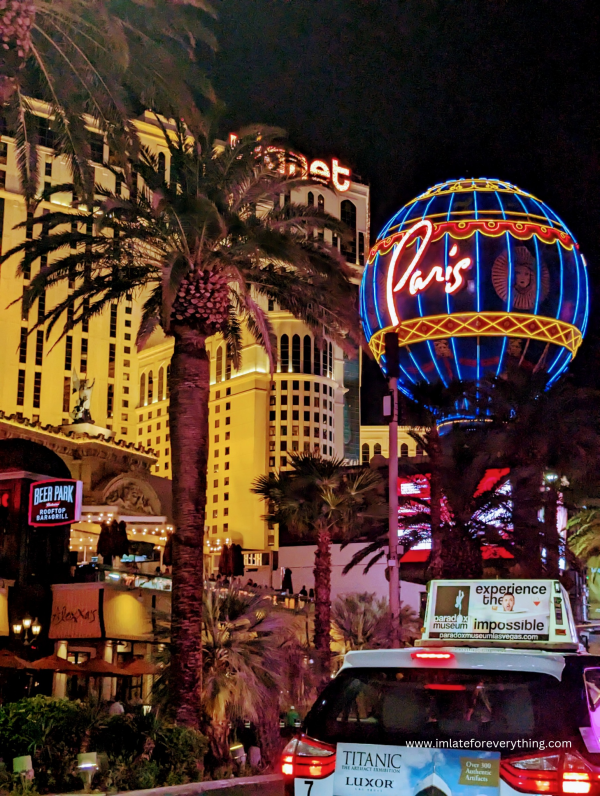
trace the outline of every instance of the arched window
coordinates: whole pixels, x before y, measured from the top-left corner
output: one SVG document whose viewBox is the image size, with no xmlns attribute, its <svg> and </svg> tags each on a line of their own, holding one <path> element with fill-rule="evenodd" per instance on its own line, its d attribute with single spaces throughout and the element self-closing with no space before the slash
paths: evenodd
<svg viewBox="0 0 600 796">
<path fill-rule="evenodd" d="M 329 377 L 333 379 L 333 347 L 331 341 L 328 346 L 329 354 L 328 369 Z"/>
<path fill-rule="evenodd" d="M 222 381 L 223 375 L 223 350 L 220 346 L 217 351 L 216 360 L 216 382 L 218 383 Z"/>
<path fill-rule="evenodd" d="M 289 338 L 287 334 L 281 335 L 281 372 L 285 373 L 289 373 Z"/>
<path fill-rule="evenodd" d="M 164 369 L 161 367 L 159 371 L 158 382 L 158 401 L 162 401 L 164 397 Z"/>
<path fill-rule="evenodd" d="M 324 211 L 324 199 L 323 195 L 319 194 L 318 197 L 318 210 L 323 211 Z"/>
<path fill-rule="evenodd" d="M 357 251 L 356 238 L 356 224 L 357 222 L 356 207 L 352 201 L 346 199 L 341 202 L 341 220 L 349 229 L 351 237 L 347 239 L 342 239 L 342 246 L 341 250 L 344 255 L 350 262 L 355 263 Z"/>
<path fill-rule="evenodd" d="M 301 373 L 301 363 L 300 356 L 301 358 L 300 345 L 300 336 L 296 333 L 292 338 L 292 371 L 295 373 Z"/>
<path fill-rule="evenodd" d="M 151 370 L 148 374 L 148 404 L 151 404 L 153 402 L 154 392 L 153 373 Z"/>
<path fill-rule="evenodd" d="M 312 191 L 309 191 L 307 197 L 307 205 L 312 206 L 314 206 L 315 203 L 314 194 Z"/>
<path fill-rule="evenodd" d="M 171 368 L 170 363 L 167 367 L 166 374 L 166 394 L 167 400 L 170 396 L 170 374 Z"/>
<path fill-rule="evenodd" d="M 158 156 L 158 172 L 162 181 L 166 181 L 166 157 L 164 153 L 160 152 Z"/>
<path fill-rule="evenodd" d="M 374 455 L 381 455 L 382 451 L 382 449 L 381 444 L 377 443 L 374 446 Z"/>
<path fill-rule="evenodd" d="M 361 460 L 363 464 L 368 464 L 370 460 L 370 448 L 369 444 L 365 443 L 364 443 L 361 450 L 362 454 L 362 458 Z"/>
<path fill-rule="evenodd" d="M 312 369 L 312 363 L 311 359 L 312 355 L 312 344 L 310 335 L 305 335 L 303 342 L 303 372 L 306 374 L 310 374 Z"/>
<path fill-rule="evenodd" d="M 322 375 L 327 377 L 328 367 L 328 344 L 325 340 L 323 344 L 322 355 Z"/>
<path fill-rule="evenodd" d="M 229 347 L 227 347 L 226 352 L 226 358 L 225 379 L 228 380 L 231 378 L 232 372 L 232 359 Z"/>
<path fill-rule="evenodd" d="M 144 407 L 146 398 L 146 378 L 145 374 L 142 374 L 140 380 L 140 388 L 139 405 Z"/>
<path fill-rule="evenodd" d="M 407 444 L 406 443 L 402 443 L 400 447 L 400 456 L 403 457 L 408 457 L 409 455 L 409 448 Z"/>
<path fill-rule="evenodd" d="M 320 355 L 320 351 L 316 338 L 314 341 L 314 351 L 313 355 L 314 359 L 314 375 L 320 375 L 320 361 L 321 357 Z"/>
<path fill-rule="evenodd" d="M 416 452 L 416 456 L 422 456 L 424 455 L 424 451 L 422 447 L 418 444 L 417 443 Z"/>
</svg>

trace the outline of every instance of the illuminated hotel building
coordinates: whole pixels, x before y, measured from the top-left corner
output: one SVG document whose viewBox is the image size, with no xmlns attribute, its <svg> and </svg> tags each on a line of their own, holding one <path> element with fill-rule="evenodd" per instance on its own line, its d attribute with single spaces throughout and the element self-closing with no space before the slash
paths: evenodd
<svg viewBox="0 0 600 796">
<path fill-rule="evenodd" d="M 233 370 L 219 335 L 207 341 L 211 360 L 210 435 L 207 511 L 207 537 L 212 549 L 227 539 L 242 544 L 245 550 L 264 551 L 277 548 L 276 532 L 260 518 L 266 507 L 249 490 L 254 479 L 267 471 L 288 466 L 290 452 L 317 449 L 324 455 L 360 460 L 359 360 L 347 360 L 340 348 L 326 340 L 321 348 L 308 328 L 275 305 L 264 302 L 278 340 L 278 371 L 271 376 L 265 353 L 246 334 L 241 369 Z M 111 445 L 129 444 L 154 453 L 156 461 L 151 466 L 152 477 L 171 478 L 167 382 L 173 342 L 158 331 L 139 354 L 135 343 L 143 299 L 137 295 L 80 325 L 60 340 L 58 329 L 46 341 L 44 327 L 28 335 L 38 318 L 72 289 L 65 284 L 53 288 L 26 314 L 22 308 L 22 292 L 41 265 L 37 263 L 28 274 L 16 275 L 17 260 L 7 262 L 0 272 L 0 335 L 3 343 L 0 355 L 0 410 L 18 422 L 29 420 L 36 427 L 50 426 L 57 430 L 71 423 L 69 413 L 74 404 L 70 380 L 73 369 L 94 381 L 90 413 L 96 425 L 112 431 Z M 312 203 L 345 222 L 354 233 L 349 241 L 332 240 L 355 268 L 358 282 L 369 246 L 369 188 L 334 161 L 313 161 L 309 168 L 323 179 L 334 176 L 340 190 L 335 190 L 331 182 L 294 189 L 289 198 L 295 203 Z M 25 202 L 20 193 L 13 140 L 3 135 L 0 142 L 0 225 L 3 252 L 31 233 L 13 227 L 26 220 Z M 40 188 L 71 181 L 66 158 L 54 156 L 51 137 L 40 106 Z M 93 134 L 92 151 L 96 182 L 116 190 L 115 176 L 102 165 L 111 156 L 100 132 Z M 143 143 L 168 158 L 160 129 L 147 113 L 135 122 Z M 71 205 L 71 195 L 56 194 L 50 202 L 40 202 L 35 215 Z"/>
</svg>

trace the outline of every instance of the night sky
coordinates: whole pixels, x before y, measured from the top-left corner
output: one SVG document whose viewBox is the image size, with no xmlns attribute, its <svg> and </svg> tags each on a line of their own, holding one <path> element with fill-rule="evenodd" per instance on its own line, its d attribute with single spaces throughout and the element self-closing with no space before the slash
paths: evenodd
<svg viewBox="0 0 600 796">
<path fill-rule="evenodd" d="M 597 98 L 600 85 L 599 2 L 590 0 L 257 0 L 216 0 L 219 19 L 215 26 L 221 48 L 211 67 L 212 80 L 228 111 L 224 124 L 232 129 L 250 121 L 284 126 L 292 143 L 310 156 L 337 156 L 371 185 L 372 240 L 392 213 L 430 185 L 453 177 L 496 177 L 513 182 L 545 200 L 569 224 L 587 257 L 596 296 L 600 296 L 600 117 Z M 579 381 L 594 377 L 598 360 L 600 324 L 593 311 L 590 331 L 573 367 Z"/>
</svg>

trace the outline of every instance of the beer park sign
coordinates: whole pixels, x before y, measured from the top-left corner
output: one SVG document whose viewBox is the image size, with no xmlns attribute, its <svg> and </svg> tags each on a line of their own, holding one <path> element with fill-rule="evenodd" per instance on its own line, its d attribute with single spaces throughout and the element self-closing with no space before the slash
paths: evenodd
<svg viewBox="0 0 600 796">
<path fill-rule="evenodd" d="M 29 524 L 36 527 L 44 527 L 62 525 L 78 522 L 81 517 L 83 482 L 78 480 L 68 479 L 37 481 L 30 485 L 29 508 Z"/>
</svg>

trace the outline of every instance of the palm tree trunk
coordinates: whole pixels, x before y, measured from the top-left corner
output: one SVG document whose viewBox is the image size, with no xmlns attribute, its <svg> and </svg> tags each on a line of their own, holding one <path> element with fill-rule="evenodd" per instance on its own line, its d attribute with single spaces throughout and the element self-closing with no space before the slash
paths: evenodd
<svg viewBox="0 0 600 796">
<path fill-rule="evenodd" d="M 437 425 L 434 421 L 428 435 L 429 439 L 429 444 L 428 448 L 430 469 L 430 506 L 431 528 L 431 554 L 429 566 L 429 574 L 431 578 L 441 578 L 444 566 L 443 546 L 443 535 L 441 517 L 441 503 L 443 498 L 440 469 L 441 449 Z"/>
<path fill-rule="evenodd" d="M 474 539 L 464 527 L 455 520 L 455 524 L 446 529 L 442 546 L 442 557 L 443 565 L 440 577 L 447 579 L 481 578 L 483 570 L 482 563 L 481 546 L 478 540 Z"/>
<path fill-rule="evenodd" d="M 331 534 L 327 528 L 318 528 L 317 537 L 317 548 L 315 554 L 314 578 L 315 582 L 315 622 L 314 643 L 320 663 L 320 673 L 324 682 L 328 679 L 331 668 L 331 651 L 330 647 L 331 639 L 330 635 L 331 631 Z"/>
<path fill-rule="evenodd" d="M 210 380 L 210 364 L 205 347 L 205 336 L 193 329 L 185 326 L 174 327 L 175 345 L 170 374 L 170 426 L 172 457 L 173 516 L 176 528 L 173 547 L 173 576 L 171 640 L 172 652 L 171 692 L 176 721 L 185 726 L 199 729 L 201 713 L 203 579 L 203 554 L 207 477 L 208 439 L 208 407 Z"/>
<path fill-rule="evenodd" d="M 541 494 L 542 474 L 536 466 L 522 466 L 511 469 L 510 481 L 512 486 L 513 508 L 514 542 L 516 558 L 524 577 L 537 578 L 542 577 L 542 570 L 540 542 L 540 524 L 538 518 L 538 512 L 541 500 Z"/>
<path fill-rule="evenodd" d="M 549 578 L 559 578 L 560 548 L 559 550 L 560 539 L 557 528 L 558 502 L 558 491 L 551 485 L 546 493 L 546 498 L 544 516 L 544 529 L 546 553 L 546 572 Z"/>
</svg>

